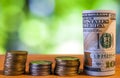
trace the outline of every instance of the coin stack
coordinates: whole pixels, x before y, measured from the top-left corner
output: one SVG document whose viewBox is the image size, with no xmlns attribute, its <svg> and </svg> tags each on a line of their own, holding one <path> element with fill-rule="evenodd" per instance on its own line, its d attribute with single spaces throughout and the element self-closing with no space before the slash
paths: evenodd
<svg viewBox="0 0 120 78">
<path fill-rule="evenodd" d="M 53 74 L 52 73 L 52 62 L 51 61 L 41 60 L 37 60 L 35 61 L 31 61 L 29 65 L 29 71 L 30 75 L 37 76 L 45 76 Z"/>
<path fill-rule="evenodd" d="M 17 75 L 21 75 L 25 73 L 25 66 L 26 68 L 25 64 L 26 66 L 27 52 L 25 51 L 9 51 L 11 52 L 7 52 L 5 57 L 4 68 L 3 74 L 6 75 L 12 76 Z"/>
<path fill-rule="evenodd" d="M 55 61 L 56 59 L 56 65 L 54 70 L 54 74 L 60 76 L 72 76 L 80 74 L 79 73 L 79 69 L 80 63 L 79 58 L 67 56 L 64 56 L 60 57 L 56 57 Z"/>
</svg>

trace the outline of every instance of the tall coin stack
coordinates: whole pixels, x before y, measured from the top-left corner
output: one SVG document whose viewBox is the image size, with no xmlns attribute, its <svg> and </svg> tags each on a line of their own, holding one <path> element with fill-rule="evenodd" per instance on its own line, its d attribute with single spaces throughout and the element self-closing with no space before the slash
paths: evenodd
<svg viewBox="0 0 120 78">
<path fill-rule="evenodd" d="M 80 63 L 79 58 L 67 56 L 64 56 L 60 57 L 56 57 L 55 61 L 56 59 L 56 65 L 54 70 L 54 74 L 60 76 L 72 76 L 80 74 L 79 73 L 79 69 Z"/>
<path fill-rule="evenodd" d="M 25 51 L 9 51 L 11 52 L 7 52 L 5 57 L 4 68 L 3 74 L 6 75 L 12 76 L 17 75 L 21 75 L 25 73 L 26 62 L 27 56 L 27 52 Z"/>
<path fill-rule="evenodd" d="M 29 71 L 30 75 L 37 76 L 45 76 L 53 74 L 52 73 L 52 62 L 51 61 L 41 60 L 37 60 L 35 61 L 31 61 L 29 65 Z"/>
</svg>

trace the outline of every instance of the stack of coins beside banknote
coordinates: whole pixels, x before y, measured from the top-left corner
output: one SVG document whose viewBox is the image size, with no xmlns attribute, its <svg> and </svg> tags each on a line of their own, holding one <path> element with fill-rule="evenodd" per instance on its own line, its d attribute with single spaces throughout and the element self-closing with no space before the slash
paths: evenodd
<svg viewBox="0 0 120 78">
<path fill-rule="evenodd" d="M 79 73 L 79 69 L 80 63 L 79 58 L 67 56 L 64 56 L 60 57 L 56 57 L 55 61 L 56 59 L 56 65 L 54 70 L 54 74 L 60 76 L 72 76 L 80 74 Z"/>
<path fill-rule="evenodd" d="M 25 73 L 26 62 L 27 56 L 27 52 L 25 51 L 9 51 L 11 52 L 7 52 L 5 57 L 4 68 L 3 74 L 6 75 L 12 76 L 17 75 L 21 75 Z"/>
<path fill-rule="evenodd" d="M 53 74 L 52 73 L 52 62 L 50 61 L 42 60 L 39 60 L 35 61 L 31 61 L 29 64 L 29 71 L 30 75 L 37 76 L 45 76 Z"/>
</svg>

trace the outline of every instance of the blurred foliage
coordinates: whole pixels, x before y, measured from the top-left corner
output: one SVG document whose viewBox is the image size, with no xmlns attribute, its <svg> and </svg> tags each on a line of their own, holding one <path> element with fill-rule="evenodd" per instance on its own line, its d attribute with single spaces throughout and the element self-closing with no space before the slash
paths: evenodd
<svg viewBox="0 0 120 78">
<path fill-rule="evenodd" d="M 119 7 L 118 8 L 119 2 L 118 4 L 119 0 L 49 0 L 22 0 L 0 0 L 0 47 L 0 54 L 4 54 L 6 51 L 11 50 L 26 50 L 30 52 L 30 53 L 49 54 L 82 54 L 83 52 L 83 40 L 82 21 L 82 11 L 85 10 L 116 10 L 118 13 Z M 44 15 L 45 16 L 40 15 L 42 12 Z"/>
</svg>

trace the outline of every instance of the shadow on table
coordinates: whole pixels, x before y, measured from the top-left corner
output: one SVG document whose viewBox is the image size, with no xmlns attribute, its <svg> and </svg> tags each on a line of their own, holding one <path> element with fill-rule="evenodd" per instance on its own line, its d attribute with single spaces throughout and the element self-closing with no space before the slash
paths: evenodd
<svg viewBox="0 0 120 78">
<path fill-rule="evenodd" d="M 0 75 L 3 75 L 3 70 L 0 70 Z"/>
<path fill-rule="evenodd" d="M 86 75 L 83 69 L 80 69 L 79 75 Z"/>
</svg>

